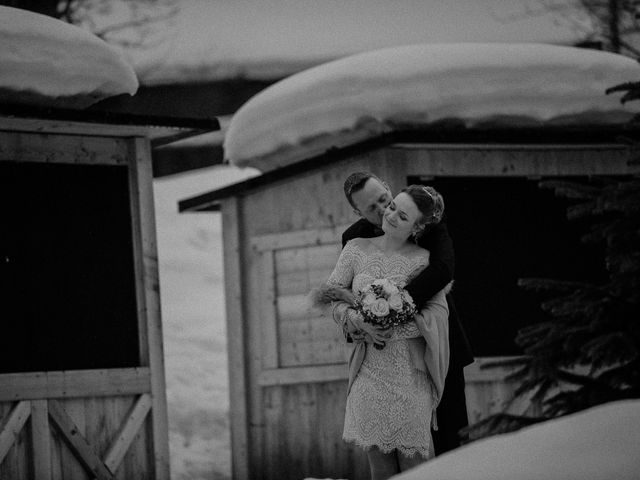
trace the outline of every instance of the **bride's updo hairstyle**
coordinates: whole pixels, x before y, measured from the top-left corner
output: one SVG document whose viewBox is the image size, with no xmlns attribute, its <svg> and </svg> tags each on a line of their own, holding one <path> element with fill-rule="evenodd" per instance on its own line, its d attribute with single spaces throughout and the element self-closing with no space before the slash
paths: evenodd
<svg viewBox="0 0 640 480">
<path fill-rule="evenodd" d="M 410 185 L 401 191 L 407 193 L 412 199 L 422 214 L 422 217 L 418 223 L 425 225 L 435 224 L 439 223 L 444 212 L 444 201 L 442 195 L 437 192 L 433 187 L 420 185 Z"/>
</svg>

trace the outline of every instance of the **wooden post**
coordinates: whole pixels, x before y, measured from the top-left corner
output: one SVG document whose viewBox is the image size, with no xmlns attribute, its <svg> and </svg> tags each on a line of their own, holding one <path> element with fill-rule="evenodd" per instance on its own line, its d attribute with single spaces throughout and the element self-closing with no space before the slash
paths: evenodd
<svg viewBox="0 0 640 480">
<path fill-rule="evenodd" d="M 133 163 L 132 168 L 136 169 L 138 182 L 137 186 L 140 217 L 140 227 L 142 251 L 142 269 L 144 276 L 144 310 L 146 321 L 146 331 L 148 342 L 148 359 L 151 375 L 151 391 L 152 407 L 151 411 L 155 474 L 156 480 L 170 480 L 170 464 L 168 440 L 168 425 L 164 360 L 162 341 L 162 327 L 159 297 L 160 293 L 157 252 L 153 192 L 152 166 L 149 142 L 147 138 L 135 138 L 131 143 Z"/>
<path fill-rule="evenodd" d="M 237 198 L 231 198 L 224 201 L 222 208 L 222 214 L 224 255 L 225 292 L 228 345 L 228 361 L 231 414 L 230 423 L 231 427 L 232 477 L 238 480 L 250 478 L 249 471 L 249 440 L 248 429 L 249 425 L 248 416 L 246 351 L 245 342 L 245 317 L 243 307 L 242 252 L 241 243 L 241 208 Z"/>
<path fill-rule="evenodd" d="M 31 403 L 31 434 L 33 450 L 34 466 L 34 478 L 41 480 L 51 480 L 51 458 L 50 433 L 47 400 L 33 400 Z"/>
</svg>

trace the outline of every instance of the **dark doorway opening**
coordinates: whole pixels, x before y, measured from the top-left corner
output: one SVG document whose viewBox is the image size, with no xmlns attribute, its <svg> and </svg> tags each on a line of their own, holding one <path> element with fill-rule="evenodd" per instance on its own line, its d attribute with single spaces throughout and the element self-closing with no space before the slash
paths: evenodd
<svg viewBox="0 0 640 480">
<path fill-rule="evenodd" d="M 0 351 L 0 373 L 34 371 L 129 367 L 139 365 L 138 328 L 134 255 L 128 173 L 127 167 L 5 162 L 0 162 L 0 218 L 2 222 L 0 238 L 0 303 L 2 311 L 2 347 Z"/>
<path fill-rule="evenodd" d="M 533 277 L 588 281 L 599 281 L 605 278 L 602 247 L 582 243 L 580 237 L 590 228 L 585 222 L 569 221 L 566 217 L 567 199 L 556 197 L 552 191 L 540 189 L 537 180 L 522 178 L 503 178 L 438 177 L 430 181 L 420 182 L 418 178 L 409 179 L 409 183 L 423 183 L 434 186 L 444 197 L 447 223 L 454 242 L 456 257 L 455 284 L 453 294 L 460 317 L 471 342 L 475 356 L 506 356 L 523 354 L 514 342 L 517 331 L 524 326 L 547 319 L 539 307 L 543 296 L 516 286 L 518 278 Z"/>
</svg>

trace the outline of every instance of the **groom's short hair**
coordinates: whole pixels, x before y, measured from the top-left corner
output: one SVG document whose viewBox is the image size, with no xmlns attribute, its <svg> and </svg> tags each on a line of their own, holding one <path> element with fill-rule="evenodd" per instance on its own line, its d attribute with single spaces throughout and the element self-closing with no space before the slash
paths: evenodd
<svg viewBox="0 0 640 480">
<path fill-rule="evenodd" d="M 360 172 L 355 172 L 349 175 L 345 181 L 343 186 L 345 195 L 348 201 L 353 208 L 357 210 L 357 207 L 354 203 L 352 199 L 352 195 L 357 192 L 363 189 L 365 184 L 368 180 L 372 178 L 378 181 L 382 184 L 386 186 L 385 182 L 384 182 L 378 177 L 371 172 L 359 171 Z"/>
</svg>

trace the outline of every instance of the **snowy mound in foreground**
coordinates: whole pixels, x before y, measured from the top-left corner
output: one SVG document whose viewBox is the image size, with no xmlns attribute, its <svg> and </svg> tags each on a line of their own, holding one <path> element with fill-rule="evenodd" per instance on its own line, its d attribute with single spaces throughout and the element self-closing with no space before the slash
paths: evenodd
<svg viewBox="0 0 640 480">
<path fill-rule="evenodd" d="M 25 103 L 52 106 L 82 108 L 104 98 L 123 93 L 134 94 L 138 87 L 138 81 L 133 69 L 120 52 L 89 32 L 77 27 L 47 16 L 14 8 L 0 6 L 0 93 L 0 102 Z"/>
<path fill-rule="evenodd" d="M 501 435 L 478 441 L 437 458 L 415 469 L 392 478 L 399 480 L 437 479 L 442 480 L 539 480 L 543 479 L 566 480 L 638 480 L 640 473 L 640 399 L 610 403 L 571 415 L 526 428 L 514 433 Z"/>
<path fill-rule="evenodd" d="M 619 96 L 605 95 L 605 89 L 623 82 L 640 79 L 640 65 L 633 59 L 610 53 L 584 49 L 537 44 L 430 44 L 391 48 L 350 56 L 312 68 L 287 78 L 260 92 L 237 111 L 231 122 L 224 144 L 226 158 L 238 166 L 250 166 L 266 171 L 321 153 L 332 147 L 340 147 L 399 128 L 424 126 L 448 119 L 457 119 L 470 128 L 489 122 L 493 125 L 600 124 L 623 123 L 631 117 L 633 105 L 621 106 Z"/>
</svg>

